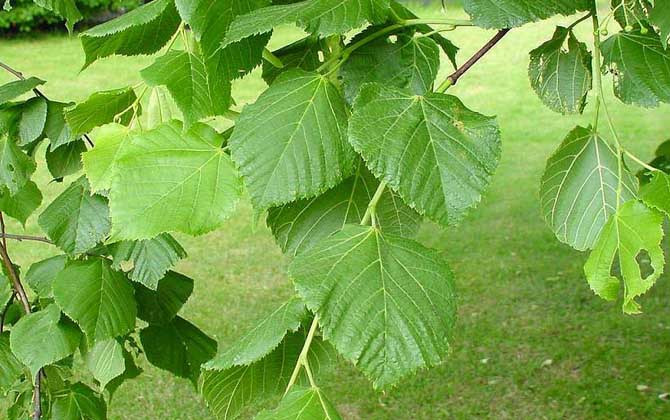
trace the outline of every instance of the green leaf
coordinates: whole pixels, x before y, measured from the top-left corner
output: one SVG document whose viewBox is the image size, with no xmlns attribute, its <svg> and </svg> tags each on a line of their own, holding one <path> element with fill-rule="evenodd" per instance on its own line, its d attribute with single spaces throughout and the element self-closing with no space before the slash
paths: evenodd
<svg viewBox="0 0 670 420">
<path fill-rule="evenodd" d="M 140 331 L 140 338 L 148 361 L 153 365 L 161 369 L 166 370 L 179 377 L 190 379 L 193 384 L 197 384 L 200 373 L 200 366 L 216 354 L 217 346 L 216 342 L 195 326 L 182 318 L 177 317 L 167 326 L 151 325 Z"/>
<path fill-rule="evenodd" d="M 30 369 L 33 379 L 37 374 L 39 369 L 72 355 L 77 348 L 81 339 L 81 333 L 75 325 L 66 319 L 61 320 L 61 313 L 56 305 L 49 305 L 45 309 L 23 316 L 12 329 L 10 340 L 10 347 L 15 356 Z"/>
<path fill-rule="evenodd" d="M 164 88 L 156 87 L 151 90 L 146 112 L 146 128 L 152 129 L 173 119 L 173 115 L 177 113 L 176 103 L 171 99 Z"/>
<path fill-rule="evenodd" d="M 140 284 L 135 284 L 135 295 L 138 305 L 138 317 L 150 324 L 165 325 L 169 324 L 175 317 L 190 296 L 193 290 L 194 283 L 192 279 L 181 274 L 169 271 L 161 280 L 158 284 L 156 290 L 152 290 Z"/>
<path fill-rule="evenodd" d="M 100 384 L 100 390 L 104 390 L 108 383 L 118 376 L 122 375 L 125 370 L 125 362 L 122 345 L 115 339 L 109 339 L 96 342 L 94 346 L 85 354 L 84 358 L 87 367 L 94 377 Z"/>
<path fill-rule="evenodd" d="M 77 255 L 87 251 L 106 238 L 110 230 L 109 211 L 106 198 L 97 194 L 91 195 L 86 178 L 82 177 L 75 181 L 48 206 L 39 217 L 38 224 L 47 235 L 59 248 L 72 255 Z"/>
<path fill-rule="evenodd" d="M 33 263 L 26 273 L 25 280 L 32 290 L 41 298 L 49 298 L 53 297 L 52 288 L 52 284 L 57 275 L 65 266 L 67 259 L 66 255 L 58 255 Z"/>
<path fill-rule="evenodd" d="M 645 34 L 636 31 L 631 33 L 622 32 L 615 34 L 603 42 L 602 49 L 604 60 L 604 67 L 612 73 L 614 81 L 614 91 L 617 97 L 626 104 L 632 104 L 645 107 L 656 107 L 661 102 L 670 103 L 670 53 L 660 41 L 659 36 L 652 31 Z"/>
<path fill-rule="evenodd" d="M 661 41 L 665 49 L 670 41 L 670 3 L 658 0 L 655 3 L 654 7 L 649 14 L 649 19 L 652 24 L 656 26 L 659 30 Z"/>
<path fill-rule="evenodd" d="M 640 26 L 641 22 L 647 21 L 647 16 L 652 7 L 652 6 L 648 0 L 611 0 L 611 8 L 613 11 L 615 19 L 621 26 L 623 28 Z"/>
<path fill-rule="evenodd" d="M 112 179 L 116 169 L 116 164 L 119 158 L 124 152 L 123 146 L 130 142 L 132 133 L 129 128 L 117 123 L 110 123 L 102 126 L 94 130 L 92 134 L 96 140 L 95 147 L 82 154 L 83 167 L 90 184 L 93 191 L 97 192 L 110 189 L 112 185 Z"/>
<path fill-rule="evenodd" d="M 382 388 L 396 383 L 402 378 L 421 368 L 436 366 L 444 361 L 450 349 L 448 340 L 456 318 L 456 302 L 452 272 L 439 254 L 411 240 L 391 235 L 384 235 L 378 230 L 371 227 L 348 225 L 340 232 L 323 241 L 318 247 L 295 258 L 289 270 L 298 291 L 310 310 L 318 314 L 324 338 L 334 344 L 340 354 L 355 364 L 372 381 L 375 388 Z"/>
<path fill-rule="evenodd" d="M 78 9 L 74 0 L 33 0 L 37 5 L 53 12 L 59 16 L 66 20 L 66 25 L 70 33 L 72 33 L 74 25 L 83 18 L 79 10 Z"/>
<path fill-rule="evenodd" d="M 641 191 L 640 194 L 641 199 L 649 206 L 664 212 L 670 217 L 670 175 L 659 171 L 654 173 L 653 177 L 650 183 L 644 186 Z"/>
<path fill-rule="evenodd" d="M 561 27 L 557 27 L 552 39 L 546 42 L 530 53 L 530 59 L 529 74 L 532 87 L 546 106 L 555 111 L 563 114 L 574 113 L 582 113 L 586 105 L 587 95 L 592 86 L 591 54 L 587 50 L 586 44 L 579 42 L 571 30 Z"/>
<path fill-rule="evenodd" d="M 148 239 L 166 231 L 178 231 L 193 235 L 205 234 L 220 226 L 233 211 L 240 197 L 242 186 L 237 172 L 229 156 L 220 148 L 224 138 L 207 125 L 198 123 L 184 133 L 180 122 L 174 121 L 137 135 L 125 147 L 125 154 L 116 162 L 117 174 L 114 179 L 110 197 L 113 226 L 112 236 L 115 240 Z"/>
<path fill-rule="evenodd" d="M 546 19 L 556 14 L 571 15 L 579 11 L 590 10 L 593 0 L 545 0 L 541 1 L 533 0 L 500 0 L 496 1 L 486 0 L 463 0 L 463 8 L 472 18 L 476 25 L 485 28 L 494 28 L 498 29 L 516 27 L 527 23 Z"/>
<path fill-rule="evenodd" d="M 96 393 L 86 385 L 82 383 L 77 383 L 72 385 L 63 393 L 56 395 L 53 403 L 51 416 L 55 420 L 78 420 L 82 419 L 91 420 L 106 420 L 107 416 L 107 409 L 106 404 L 102 396 Z"/>
<path fill-rule="evenodd" d="M 125 366 L 125 371 L 119 376 L 113 379 L 107 384 L 106 389 L 109 394 L 109 400 L 110 402 L 118 387 L 122 385 L 125 381 L 136 378 L 144 371 L 136 365 L 137 364 L 133 356 L 130 352 L 123 348 L 123 354 Z"/>
<path fill-rule="evenodd" d="M 36 168 L 36 164 L 34 160 L 19 148 L 17 144 L 6 136 L 0 135 L 0 187 L 6 187 L 11 194 L 16 194 L 26 185 Z"/>
<path fill-rule="evenodd" d="M 309 4 L 309 0 L 290 4 L 279 4 L 261 8 L 250 13 L 247 13 L 237 17 L 231 24 L 221 44 L 224 48 L 231 44 L 235 43 L 255 35 L 265 34 L 272 31 L 273 28 L 280 25 L 292 23 L 297 21 L 300 13 L 307 4 Z"/>
<path fill-rule="evenodd" d="M 22 95 L 31 91 L 41 85 L 45 83 L 45 81 L 34 77 L 29 78 L 24 80 L 19 80 L 7 83 L 1 86 L 0 87 L 0 104 L 3 104 Z"/>
<path fill-rule="evenodd" d="M 82 154 L 87 150 L 85 142 L 81 139 L 74 142 L 68 143 L 59 147 L 54 150 L 50 145 L 47 150 L 45 156 L 48 169 L 52 176 L 56 179 L 61 179 L 66 176 L 74 174 L 78 172 L 82 169 Z"/>
<path fill-rule="evenodd" d="M 294 256 L 313 248 L 322 240 L 342 229 L 347 224 L 355 224 L 361 222 L 379 183 L 361 161 L 357 166 L 356 173 L 336 187 L 315 198 L 293 202 L 280 207 L 271 208 L 268 212 L 267 223 L 280 246 L 285 253 Z M 422 217 L 409 207 L 394 193 L 386 189 L 377 205 L 377 221 L 382 231 L 410 238 L 417 232 Z"/>
<path fill-rule="evenodd" d="M 617 213 L 613 215 L 603 229 L 601 235 L 584 268 L 589 285 L 596 294 L 607 300 L 615 300 L 618 296 L 620 280 L 611 274 L 613 263 L 619 265 L 624 286 L 623 309 L 624 313 L 631 314 L 641 313 L 640 306 L 634 299 L 648 291 L 662 274 L 665 262 L 661 243 L 664 234 L 663 229 L 664 216 L 659 212 L 651 209 L 638 201 L 629 201 L 621 206 Z M 643 277 L 640 263 L 637 258 L 644 253 L 648 256 L 652 272 Z"/>
<path fill-rule="evenodd" d="M 287 335 L 277 348 L 260 360 L 248 365 L 235 365 L 219 369 L 204 369 L 201 381 L 201 393 L 212 413 L 219 419 L 228 420 L 237 418 L 245 407 L 251 404 L 263 402 L 270 398 L 279 395 L 285 390 L 304 344 L 306 334 L 303 330 Z M 324 343 L 319 337 L 315 337 L 308 353 L 308 360 L 313 372 L 319 367 L 328 351 Z"/>
<path fill-rule="evenodd" d="M 389 38 L 382 38 L 357 49 L 343 65 L 341 71 L 345 88 L 345 97 L 348 102 L 353 102 L 364 83 L 376 82 L 386 86 L 406 89 L 415 94 L 423 94 L 431 90 L 440 66 L 440 54 L 438 45 L 431 39 L 427 37 L 414 37 L 410 35 L 398 34 L 396 42 L 391 42 Z"/>
<path fill-rule="evenodd" d="M 0 366 L 3 366 L 0 370 L 0 394 L 4 395 L 17 381 L 22 376 L 24 372 L 23 366 L 19 360 L 15 357 L 10 348 L 10 333 L 6 331 L 0 334 Z"/>
<path fill-rule="evenodd" d="M 117 120 L 122 124 L 126 125 L 130 122 L 133 112 L 131 105 L 135 102 L 137 98 L 133 89 L 127 86 L 126 88 L 97 92 L 93 94 L 85 101 L 72 108 L 65 111 L 65 118 L 73 133 L 77 136 L 90 132 L 92 129 Z"/>
<path fill-rule="evenodd" d="M 236 123 L 235 129 L 229 143 L 233 158 L 239 166 L 255 207 L 260 210 L 304 198 L 312 197 L 336 185 L 352 172 L 355 155 L 352 148 L 346 141 L 347 116 L 344 102 L 337 89 L 329 80 L 320 74 L 296 69 L 283 73 L 268 90 L 263 93 L 254 104 L 246 106 Z"/>
<path fill-rule="evenodd" d="M 172 97 L 182 113 L 187 127 L 206 117 L 224 114 L 228 110 L 230 91 L 230 84 L 223 78 L 223 74 L 208 72 L 200 55 L 182 51 L 171 51 L 160 57 L 150 66 L 141 71 L 142 77 L 149 86 L 166 86 Z"/>
<path fill-rule="evenodd" d="M 578 250 L 592 249 L 604 226 L 617 208 L 617 192 L 619 181 L 623 182 L 619 199 L 619 205 L 637 196 L 637 181 L 624 166 L 619 177 L 619 160 L 616 152 L 608 143 L 589 129 L 578 127 L 571 132 L 548 160 L 540 188 L 540 199 L 544 218 L 561 242 L 568 244 Z"/>
<path fill-rule="evenodd" d="M 5 187 L 0 187 L 0 211 L 13 218 L 21 222 L 25 226 L 27 220 L 30 216 L 40 205 L 42 201 L 42 195 L 36 184 L 32 181 L 28 181 L 17 193 L 11 195 L 9 190 Z"/>
<path fill-rule="evenodd" d="M 266 60 L 263 60 L 262 77 L 268 85 L 273 84 L 277 77 L 282 73 L 288 70 L 297 68 L 307 71 L 313 71 L 322 65 L 319 56 L 319 52 L 321 48 L 319 41 L 310 36 L 302 39 L 272 52 L 283 64 L 283 68 L 278 68 Z"/>
<path fill-rule="evenodd" d="M 134 329 L 137 310 L 134 295 L 133 287 L 123 273 L 113 270 L 110 263 L 107 259 L 99 257 L 90 257 L 86 260 L 69 261 L 56 277 L 53 283 L 53 294 L 56 302 L 65 314 L 79 324 L 82 330 L 86 335 L 90 344 L 103 340 L 122 336 Z"/>
<path fill-rule="evenodd" d="M 249 365 L 265 357 L 280 345 L 288 333 L 298 331 L 307 315 L 307 311 L 303 302 L 298 297 L 293 297 L 280 306 L 251 330 L 233 344 L 203 366 L 207 370 L 224 370 L 234 366 L 240 366 Z"/>
<path fill-rule="evenodd" d="M 260 413 L 254 418 L 256 420 L 340 420 L 341 418 L 334 406 L 326 397 L 321 389 L 317 388 L 296 388 L 283 397 L 278 407 L 273 410 L 267 410 Z"/>
<path fill-rule="evenodd" d="M 112 20 L 92 28 L 81 34 L 82 44 L 86 57 L 84 69 L 98 59 L 112 55 L 123 55 L 128 56 L 153 54 L 162 48 L 174 35 L 181 21 L 174 4 L 174 0 L 154 0 Z"/>
<path fill-rule="evenodd" d="M 19 145 L 26 145 L 38 139 L 42 134 L 45 127 L 47 115 L 47 101 L 39 96 L 28 100 L 21 106 L 22 110 L 19 122 L 18 137 L 19 141 Z"/>
<path fill-rule="evenodd" d="M 114 262 L 112 267 L 119 269 L 123 262 L 132 262 L 133 268 L 129 275 L 131 280 L 138 282 L 151 289 L 155 290 L 159 282 L 172 267 L 181 259 L 187 256 L 186 252 L 176 240 L 170 234 L 162 234 L 154 238 L 148 240 L 130 241 L 124 241 L 113 244 L 108 247 Z"/>
<path fill-rule="evenodd" d="M 376 177 L 383 180 L 413 208 L 437 222 L 446 225 L 458 223 L 467 210 L 479 202 L 498 164 L 500 155 L 500 134 L 495 118 L 481 115 L 468 109 L 454 96 L 430 92 L 423 96 L 414 95 L 405 91 L 376 84 L 370 84 L 363 87 L 355 103 L 349 127 L 349 140 L 365 160 L 368 167 Z"/>
<path fill-rule="evenodd" d="M 47 115 L 44 130 L 45 136 L 50 139 L 51 148 L 55 149 L 63 145 L 74 141 L 77 139 L 73 134 L 65 120 L 64 109 L 72 104 L 49 101 L 47 103 Z"/>
</svg>

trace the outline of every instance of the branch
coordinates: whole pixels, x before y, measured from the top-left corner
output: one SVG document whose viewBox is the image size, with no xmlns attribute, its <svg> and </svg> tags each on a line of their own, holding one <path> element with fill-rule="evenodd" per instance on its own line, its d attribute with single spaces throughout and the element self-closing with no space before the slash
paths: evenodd
<svg viewBox="0 0 670 420">
<path fill-rule="evenodd" d="M 21 80 L 26 80 L 22 73 L 14 69 L 8 65 L 0 61 L 0 67 L 2 68 L 16 77 Z M 34 88 L 33 91 L 36 95 L 48 101 L 48 99 L 45 94 L 41 92 L 38 88 Z M 94 147 L 94 143 L 88 134 L 83 134 L 84 139 L 88 142 L 91 147 Z"/>
<path fill-rule="evenodd" d="M 445 80 L 436 90 L 437 92 L 442 93 L 451 86 L 456 85 L 461 76 L 469 70 L 483 57 L 511 30 L 509 29 L 502 29 L 496 33 L 496 35 L 490 40 L 468 60 Z"/>
<path fill-rule="evenodd" d="M 11 239 L 19 241 L 27 240 L 28 241 L 34 241 L 41 242 L 49 244 L 53 244 L 52 241 L 45 237 L 27 235 L 23 235 L 7 233 L 0 233 L 0 238 L 5 239 Z"/>
</svg>

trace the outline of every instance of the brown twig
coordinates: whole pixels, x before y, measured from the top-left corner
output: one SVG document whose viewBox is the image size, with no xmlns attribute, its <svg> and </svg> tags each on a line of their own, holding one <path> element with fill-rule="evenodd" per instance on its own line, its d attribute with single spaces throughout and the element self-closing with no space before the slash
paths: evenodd
<svg viewBox="0 0 670 420">
<path fill-rule="evenodd" d="M 6 244 L 4 239 L 11 239 L 19 241 L 25 241 L 23 240 L 32 241 L 36 241 L 45 243 L 49 244 L 53 244 L 53 242 L 47 238 L 38 236 L 26 235 L 13 234 L 9 233 L 4 234 L 0 233 L 0 238 L 2 238 L 6 248 Z"/>
</svg>

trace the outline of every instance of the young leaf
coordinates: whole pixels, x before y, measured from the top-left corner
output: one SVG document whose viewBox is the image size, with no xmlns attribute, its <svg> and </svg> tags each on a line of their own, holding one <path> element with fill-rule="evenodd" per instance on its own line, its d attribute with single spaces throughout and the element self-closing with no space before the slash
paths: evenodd
<svg viewBox="0 0 670 420">
<path fill-rule="evenodd" d="M 320 43 L 312 37 L 307 37 L 274 51 L 273 55 L 277 57 L 283 64 L 283 68 L 278 68 L 267 60 L 263 60 L 262 77 L 268 85 L 272 85 L 278 76 L 282 73 L 290 69 L 301 69 L 307 71 L 314 71 L 322 64 L 319 57 L 319 51 L 321 51 Z"/>
<path fill-rule="evenodd" d="M 6 187 L 12 195 L 16 194 L 26 185 L 36 168 L 36 164 L 34 160 L 19 148 L 17 144 L 6 135 L 0 135 L 0 188 Z"/>
<path fill-rule="evenodd" d="M 342 229 L 347 224 L 356 224 L 361 222 L 379 183 L 361 161 L 357 166 L 356 173 L 336 187 L 315 198 L 293 202 L 280 207 L 271 208 L 268 212 L 267 223 L 280 246 L 285 253 L 294 256 L 313 248 L 322 240 Z M 421 221 L 421 216 L 405 204 L 396 194 L 386 189 L 377 206 L 377 222 L 383 232 L 409 237 L 415 234 Z"/>
<path fill-rule="evenodd" d="M 336 185 L 352 172 L 355 154 L 346 140 L 347 115 L 344 102 L 338 91 L 327 78 L 319 74 L 296 69 L 283 73 L 268 90 L 264 92 L 254 104 L 246 106 L 236 124 L 230 143 L 233 158 L 239 166 L 255 207 L 260 210 L 293 201 L 298 198 L 310 198 Z"/>
<path fill-rule="evenodd" d="M 111 123 L 102 126 L 94 130 L 92 134 L 96 140 L 95 147 L 86 152 L 82 153 L 82 160 L 85 173 L 90 183 L 92 191 L 97 192 L 110 189 L 112 185 L 112 178 L 116 169 L 116 164 L 119 158 L 124 152 L 123 146 L 128 143 L 131 138 L 133 133 L 125 126 L 115 123 Z"/>
<path fill-rule="evenodd" d="M 41 310 L 22 317 L 12 329 L 10 340 L 10 346 L 13 353 L 20 361 L 30 369 L 33 379 L 42 367 L 56 362 L 73 354 L 81 340 L 81 333 L 75 325 L 66 319 L 61 320 L 61 313 L 57 306 L 52 304 Z"/>
<path fill-rule="evenodd" d="M 53 294 L 56 302 L 65 314 L 79 324 L 82 330 L 86 334 L 89 344 L 99 341 L 122 336 L 132 330 L 135 326 L 135 320 L 137 311 L 133 287 L 123 273 L 113 270 L 109 261 L 101 257 L 90 257 L 86 260 L 69 261 L 56 277 L 53 283 Z"/>
<path fill-rule="evenodd" d="M 98 92 L 93 94 L 85 101 L 72 108 L 65 111 L 65 118 L 73 133 L 77 136 L 90 132 L 94 128 L 113 122 L 117 119 L 122 124 L 127 125 L 132 117 L 133 111 L 130 107 L 135 102 L 137 98 L 133 89 L 128 87 L 119 89 Z"/>
<path fill-rule="evenodd" d="M 432 90 L 432 85 L 437 75 L 440 65 L 440 55 L 439 48 L 433 40 L 427 37 L 414 37 L 410 35 L 398 34 L 396 43 L 390 42 L 389 38 L 380 39 L 356 50 L 345 63 L 341 70 L 345 88 L 345 97 L 349 103 L 353 102 L 364 83 L 376 82 L 389 87 L 403 88 L 420 95 Z"/>
<path fill-rule="evenodd" d="M 142 70 L 141 76 L 149 86 L 156 86 L 165 85 L 184 117 L 184 121 L 188 127 L 203 118 L 211 116 L 221 115 L 227 111 L 229 105 L 230 85 L 221 73 L 207 71 L 205 63 L 199 54 L 181 51 L 171 51 L 156 60 L 151 66 Z"/>
<path fill-rule="evenodd" d="M 0 370 L 0 394 L 4 395 L 15 383 L 23 374 L 24 370 L 23 366 L 19 360 L 15 357 L 10 348 L 10 333 L 6 331 L 0 334 L 0 366 L 3 366 Z"/>
<path fill-rule="evenodd" d="M 70 386 L 65 394 L 58 394 L 54 400 L 51 413 L 53 419 L 76 419 L 105 420 L 107 417 L 107 409 L 106 404 L 102 396 L 96 393 L 86 385 L 80 382 Z"/>
<path fill-rule="evenodd" d="M 166 370 L 179 377 L 190 379 L 195 386 L 200 375 L 200 366 L 216 354 L 217 346 L 216 342 L 192 324 L 180 317 L 176 317 L 169 325 L 151 325 L 140 331 L 140 338 L 148 361 L 153 365 L 161 369 Z"/>
<path fill-rule="evenodd" d="M 479 202 L 498 164 L 500 155 L 500 134 L 495 118 L 481 115 L 466 108 L 457 97 L 438 93 L 428 93 L 421 97 L 405 91 L 376 84 L 365 85 L 355 102 L 349 128 L 349 140 L 365 160 L 368 167 L 376 177 L 385 181 L 411 206 L 435 221 L 445 225 L 456 223 L 462 218 L 467 210 Z"/>
<path fill-rule="evenodd" d="M 52 12 L 66 20 L 66 26 L 71 34 L 73 30 L 74 24 L 81 20 L 82 16 L 74 0 L 33 0 L 35 4 Z"/>
<path fill-rule="evenodd" d="M 496 1 L 486 0 L 463 0 L 463 8 L 472 18 L 476 25 L 485 28 L 493 28 L 498 29 L 516 27 L 527 23 L 546 19 L 556 14 L 571 15 L 578 11 L 590 10 L 593 0 L 545 0 L 541 1 L 533 0 L 500 0 Z"/>
<path fill-rule="evenodd" d="M 244 336 L 203 366 L 207 370 L 224 370 L 234 366 L 240 366 L 249 365 L 265 357 L 276 348 L 284 339 L 287 334 L 298 331 L 307 315 L 307 311 L 303 302 L 296 296 L 281 305 Z"/>
<path fill-rule="evenodd" d="M 74 174 L 80 171 L 82 167 L 82 154 L 87 150 L 85 142 L 81 139 L 74 142 L 70 142 L 53 150 L 50 144 L 45 155 L 48 170 L 55 179 L 61 179 L 66 176 Z"/>
<path fill-rule="evenodd" d="M 592 86 L 591 54 L 587 50 L 586 44 L 579 42 L 571 30 L 561 27 L 557 27 L 552 39 L 548 41 L 530 53 L 530 59 L 529 74 L 532 87 L 546 106 L 555 111 L 563 114 L 574 113 L 582 113 L 586 105 L 587 95 Z M 563 48 L 567 42 L 567 48 Z"/>
<path fill-rule="evenodd" d="M 619 157 L 609 144 L 589 129 L 576 127 L 566 138 L 549 159 L 541 182 L 540 195 L 542 210 L 545 220 L 560 241 L 582 251 L 593 248 L 604 226 L 617 208 L 617 191 L 620 180 L 622 184 L 619 205 L 637 196 L 637 182 L 633 175 L 622 165 L 621 178 L 619 174 Z"/>
<path fill-rule="evenodd" d="M 634 299 L 647 292 L 653 285 L 663 272 L 665 262 L 661 242 L 663 238 L 663 216 L 660 212 L 650 209 L 639 201 L 633 200 L 622 205 L 610 219 L 603 229 L 601 235 L 584 268 L 589 285 L 596 294 L 607 300 L 615 300 L 618 296 L 620 280 L 611 274 L 613 263 L 619 265 L 624 286 L 623 311 L 628 314 L 635 314 L 640 313 L 640 306 Z M 640 265 L 637 259 L 644 251 L 648 255 L 653 272 L 643 278 Z"/>
<path fill-rule="evenodd" d="M 32 181 L 28 181 L 17 193 L 11 195 L 9 190 L 5 187 L 0 187 L 0 211 L 13 218 L 19 221 L 25 226 L 27 220 L 30 216 L 40 205 L 42 201 L 42 195 L 36 184 Z"/>
<path fill-rule="evenodd" d="M 3 104 L 28 92 L 32 90 L 45 83 L 43 80 L 33 77 L 27 79 L 10 82 L 0 86 L 0 104 Z"/>
<path fill-rule="evenodd" d="M 91 195 L 86 178 L 82 177 L 75 181 L 48 206 L 39 217 L 38 223 L 47 235 L 59 248 L 72 255 L 77 255 L 85 252 L 104 240 L 110 230 L 109 210 L 106 198 L 97 194 Z"/>
<path fill-rule="evenodd" d="M 32 290 L 41 298 L 53 298 L 52 288 L 52 284 L 57 275 L 65 266 L 67 259 L 66 255 L 58 255 L 33 263 L 26 273 L 25 280 Z"/>
<path fill-rule="evenodd" d="M 670 217 L 670 175 L 659 171 L 654 173 L 653 177 L 650 183 L 644 186 L 641 191 L 640 194 L 641 199 L 649 206 L 664 212 Z"/>
<path fill-rule="evenodd" d="M 84 358 L 87 367 L 94 377 L 100 384 L 100 390 L 104 390 L 108 383 L 115 378 L 121 375 L 125 370 L 125 362 L 122 345 L 115 339 L 109 339 L 96 342 L 92 348 L 85 354 Z"/>
<path fill-rule="evenodd" d="M 72 104 L 49 101 L 47 103 L 47 115 L 44 130 L 45 136 L 50 139 L 51 148 L 55 149 L 63 145 L 71 142 L 77 139 L 73 134 L 66 122 L 64 112 L 65 108 Z"/>
<path fill-rule="evenodd" d="M 166 325 L 172 321 L 191 295 L 194 283 L 192 279 L 181 274 L 169 271 L 161 280 L 158 284 L 156 290 L 152 290 L 140 284 L 135 284 L 135 295 L 138 306 L 138 317 L 149 324 Z"/>
<path fill-rule="evenodd" d="M 254 420 L 314 420 L 318 419 L 329 420 L 342 420 L 333 405 L 326 397 L 321 389 L 317 388 L 297 388 L 284 396 L 281 401 L 278 407 L 272 410 L 267 410 L 260 413 Z"/>
<path fill-rule="evenodd" d="M 128 261 L 133 263 L 133 268 L 129 275 L 131 280 L 138 282 L 151 289 L 155 290 L 160 281 L 165 275 L 167 271 L 175 265 L 177 261 L 187 256 L 186 252 L 176 240 L 170 234 L 162 234 L 154 238 L 146 240 L 130 241 L 124 241 L 113 244 L 108 247 L 114 262 L 112 267 L 119 269 L 122 263 Z"/>
<path fill-rule="evenodd" d="M 38 139 L 42 134 L 45 127 L 47 116 L 47 101 L 40 97 L 35 97 L 26 101 L 21 107 L 22 111 L 19 121 L 18 135 L 19 145 L 24 146 Z"/>
<path fill-rule="evenodd" d="M 110 21 L 94 27 L 81 34 L 81 41 L 86 57 L 84 69 L 98 59 L 116 54 L 129 56 L 155 53 L 169 41 L 177 30 L 181 21 L 174 4 L 174 0 L 154 0 Z"/>
<path fill-rule="evenodd" d="M 626 104 L 632 104 L 647 107 L 656 107 L 661 102 L 670 103 L 670 53 L 660 41 L 659 35 L 650 30 L 646 35 L 637 30 L 629 33 L 623 32 L 615 34 L 603 42 L 602 49 L 604 60 L 604 67 L 613 74 L 614 82 L 614 91 L 617 97 Z"/>
<path fill-rule="evenodd" d="M 232 212 L 241 194 L 241 182 L 232 162 L 221 148 L 223 137 L 207 125 L 198 123 L 184 133 L 180 122 L 174 121 L 134 136 L 125 148 L 125 153 L 116 163 L 117 173 L 114 178 L 110 196 L 113 231 L 112 235 L 115 240 L 149 239 L 168 231 L 178 231 L 193 235 L 205 234 L 220 226 Z"/>
<path fill-rule="evenodd" d="M 667 48 L 668 42 L 670 42 L 670 2 L 657 0 L 649 14 L 649 19 L 651 23 L 659 29 L 660 37 L 664 48 Z"/>
<path fill-rule="evenodd" d="M 377 389 L 391 385 L 420 368 L 435 366 L 443 362 L 449 351 L 449 339 L 456 315 L 456 302 L 452 272 L 439 254 L 405 238 L 382 234 L 379 230 L 371 227 L 348 225 L 340 232 L 323 241 L 314 249 L 296 257 L 289 270 L 298 291 L 310 310 L 318 314 L 324 338 L 332 342 L 340 354 L 358 366 Z"/>
</svg>

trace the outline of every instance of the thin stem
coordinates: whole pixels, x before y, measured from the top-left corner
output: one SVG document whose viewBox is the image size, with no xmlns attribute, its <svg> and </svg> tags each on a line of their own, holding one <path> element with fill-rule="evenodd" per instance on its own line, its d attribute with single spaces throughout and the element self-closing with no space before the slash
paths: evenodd
<svg viewBox="0 0 670 420">
<path fill-rule="evenodd" d="M 592 17 L 593 13 L 594 12 L 589 12 L 588 14 L 584 16 L 577 20 L 567 27 L 568 30 L 571 30 L 579 24 L 587 20 Z"/>
<path fill-rule="evenodd" d="M 652 172 L 656 172 L 661 170 L 652 166 L 646 163 L 640 159 L 628 150 L 624 150 L 624 153 L 635 162 L 644 168 Z"/>
<path fill-rule="evenodd" d="M 601 101 L 603 89 L 602 87 L 601 62 L 600 36 L 599 21 L 597 13 L 594 9 L 592 13 L 594 45 L 594 65 L 595 69 L 593 73 L 594 75 L 594 80 L 595 98 L 593 122 L 592 124 L 593 132 L 597 134 L 599 122 Z"/>
<path fill-rule="evenodd" d="M 457 27 L 469 27 L 474 26 L 473 22 L 469 20 L 450 19 L 444 18 L 438 18 L 432 19 L 414 19 L 402 20 L 399 22 L 405 26 L 420 25 L 447 25 Z"/>
<path fill-rule="evenodd" d="M 376 215 L 376 207 L 387 185 L 386 181 L 382 181 L 379 185 L 376 191 L 368 205 L 368 206 L 360 224 L 363 225 L 367 225 Z M 375 223 L 372 224 L 375 225 Z"/>
<path fill-rule="evenodd" d="M 443 81 L 435 91 L 442 94 L 445 91 L 451 86 L 456 85 L 459 79 L 479 61 L 483 57 L 509 33 L 510 29 L 502 29 L 481 48 L 468 60 L 460 67 Z"/>
<path fill-rule="evenodd" d="M 41 394 L 41 381 L 43 374 L 42 368 L 37 373 L 35 380 L 33 396 L 33 406 L 34 410 L 32 416 L 33 420 L 38 420 L 42 417 Z"/>
<path fill-rule="evenodd" d="M 313 320 L 304 344 L 295 366 L 294 370 L 292 374 L 286 389 L 284 395 L 286 395 L 297 380 L 300 370 L 304 366 L 308 363 L 307 359 L 310 347 L 314 337 L 316 331 L 318 326 L 318 315 L 316 315 Z"/>
<path fill-rule="evenodd" d="M 265 48 L 262 53 L 262 57 L 276 68 L 280 69 L 284 67 L 284 65 L 280 58 L 270 51 L 269 49 Z"/>
<path fill-rule="evenodd" d="M 4 240 L 5 238 L 20 241 L 26 240 L 29 241 L 34 241 L 41 242 L 49 244 L 53 244 L 54 243 L 45 237 L 34 236 L 30 235 L 23 235 L 7 233 L 2 233 L 0 236 L 3 239 L 3 243 L 6 249 L 6 244 Z"/>
</svg>

